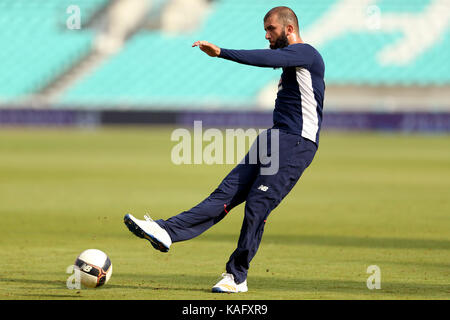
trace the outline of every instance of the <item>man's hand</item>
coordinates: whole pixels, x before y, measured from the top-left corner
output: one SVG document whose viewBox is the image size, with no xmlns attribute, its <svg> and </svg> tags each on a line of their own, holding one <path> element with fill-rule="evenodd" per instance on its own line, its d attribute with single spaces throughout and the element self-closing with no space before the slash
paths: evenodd
<svg viewBox="0 0 450 320">
<path fill-rule="evenodd" d="M 207 54 L 212 57 L 216 57 L 220 55 L 221 49 L 215 45 L 210 43 L 206 41 L 196 41 L 192 46 L 192 47 L 196 47 L 198 46 L 201 50 Z"/>
</svg>

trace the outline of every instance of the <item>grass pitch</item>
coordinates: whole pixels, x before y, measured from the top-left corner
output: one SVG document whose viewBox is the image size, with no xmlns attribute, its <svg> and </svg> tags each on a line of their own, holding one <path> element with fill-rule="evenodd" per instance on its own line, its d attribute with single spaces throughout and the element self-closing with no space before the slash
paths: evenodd
<svg viewBox="0 0 450 320">
<path fill-rule="evenodd" d="M 149 243 L 132 235 L 123 224 L 123 214 L 130 212 L 139 217 L 148 212 L 156 219 L 169 217 L 192 207 L 209 195 L 233 166 L 229 165 L 173 165 L 170 159 L 170 152 L 175 143 L 170 141 L 171 128 L 119 128 L 121 129 L 72 130 L 2 129 L 0 136 L 0 299 L 346 299 L 448 299 L 450 295 L 450 136 L 435 136 L 347 133 L 323 133 L 317 157 L 290 194 L 269 217 L 260 249 L 252 262 L 248 280 L 249 292 L 237 295 L 215 294 L 209 292 L 224 270 L 225 264 L 236 245 L 243 216 L 243 205 L 235 209 L 221 222 L 196 239 L 173 245 L 169 253 L 164 254 L 154 250 Z M 66 268 L 73 263 L 78 254 L 87 248 L 99 248 L 109 255 L 113 264 L 113 276 L 106 286 L 96 289 L 70 290 L 66 288 Z M 366 285 L 369 265 L 377 265 L 381 271 L 381 290 L 369 290 Z"/>
</svg>

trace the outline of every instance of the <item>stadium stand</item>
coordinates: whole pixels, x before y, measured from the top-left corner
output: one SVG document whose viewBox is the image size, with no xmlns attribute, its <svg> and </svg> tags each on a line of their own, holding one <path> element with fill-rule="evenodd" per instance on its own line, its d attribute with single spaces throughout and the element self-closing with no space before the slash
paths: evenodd
<svg viewBox="0 0 450 320">
<path fill-rule="evenodd" d="M 262 91 L 276 83 L 280 74 L 279 70 L 272 71 L 246 66 L 242 66 L 218 59 L 214 61 L 190 47 L 195 40 L 204 39 L 224 47 L 246 49 L 268 47 L 264 37 L 262 17 L 272 7 L 279 5 L 279 1 L 271 0 L 218 0 L 214 1 L 198 0 L 208 6 L 203 17 L 197 17 L 196 28 L 182 28 L 167 30 L 163 22 L 148 28 L 143 25 L 129 35 L 120 50 L 110 55 L 88 73 L 81 76 L 62 91 L 55 102 L 60 106 L 84 106 L 88 108 L 131 107 L 137 108 L 168 107 L 174 108 L 186 106 L 214 108 L 226 105 L 230 107 L 252 107 Z M 448 0 L 317 0 L 312 2 L 288 0 L 282 3 L 291 7 L 299 14 L 301 33 L 305 40 L 318 48 L 326 61 L 326 76 L 327 86 L 439 87 L 450 85 L 450 62 L 446 53 L 450 51 L 449 13 Z M 0 27 L 10 30 L 0 35 L 0 42 L 10 44 L 0 54 L 0 67 L 11 75 L 0 79 L 0 100 L 12 99 L 37 92 L 46 84 L 84 57 L 85 53 L 95 47 L 97 29 L 90 28 L 74 31 L 63 30 L 66 16 L 65 10 L 57 10 L 71 1 L 48 0 L 44 1 L 5 0 L 0 3 Z M 76 0 L 86 12 L 83 23 L 87 23 L 89 16 L 105 6 L 106 0 Z M 153 3 L 153 8 L 158 8 L 157 15 L 164 17 L 165 12 L 175 0 L 158 0 Z M 185 6 L 179 8 L 187 20 L 193 13 Z M 147 17 L 155 20 L 155 11 L 151 11 Z"/>
<path fill-rule="evenodd" d="M 0 77 L 0 101 L 14 99 L 37 91 L 42 84 L 59 74 L 80 58 L 84 54 L 89 51 L 94 36 L 92 31 L 88 30 L 81 32 L 69 31 L 66 27 L 66 9 L 72 1 L 60 0 L 30 1 L 26 0 L 1 0 L 0 5 L 0 41 L 2 48 L 0 55 L 0 69 L 4 75 Z M 93 14 L 108 2 L 107 0 L 76 0 L 84 7 L 82 23 L 87 23 Z"/>
</svg>

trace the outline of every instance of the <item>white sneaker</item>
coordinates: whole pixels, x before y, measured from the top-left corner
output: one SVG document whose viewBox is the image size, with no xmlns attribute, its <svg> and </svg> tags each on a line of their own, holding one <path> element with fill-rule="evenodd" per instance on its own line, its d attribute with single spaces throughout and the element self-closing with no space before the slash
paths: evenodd
<svg viewBox="0 0 450 320">
<path fill-rule="evenodd" d="M 154 248 L 163 252 L 168 252 L 170 247 L 172 243 L 171 239 L 167 231 L 162 228 L 148 216 L 144 215 L 145 220 L 140 220 L 136 218 L 130 214 L 126 214 L 124 218 L 124 222 L 128 229 L 137 236 L 141 238 L 147 239 L 151 243 Z"/>
<path fill-rule="evenodd" d="M 234 276 L 231 274 L 227 273 L 223 273 L 222 275 L 223 279 L 218 282 L 212 289 L 212 292 L 217 293 L 230 293 L 247 292 L 248 290 L 247 284 L 247 280 L 239 284 L 236 284 L 234 280 Z"/>
</svg>

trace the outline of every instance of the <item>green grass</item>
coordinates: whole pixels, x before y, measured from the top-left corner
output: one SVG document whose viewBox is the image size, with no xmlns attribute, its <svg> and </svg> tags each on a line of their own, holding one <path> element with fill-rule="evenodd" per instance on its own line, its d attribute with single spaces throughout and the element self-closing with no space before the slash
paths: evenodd
<svg viewBox="0 0 450 320">
<path fill-rule="evenodd" d="M 260 249 L 251 264 L 248 281 L 250 292 L 238 295 L 210 294 L 210 289 L 218 279 L 237 241 L 243 216 L 243 206 L 236 208 L 221 222 L 197 238 L 173 245 L 169 253 L 164 254 L 154 250 L 147 242 L 133 236 L 123 224 L 123 215 L 129 211 L 139 217 L 148 212 L 155 218 L 167 218 L 195 205 L 211 192 L 233 166 L 227 165 L 173 165 L 170 160 L 170 152 L 175 143 L 170 141 L 171 128 L 112 128 L 97 130 L 68 130 L 2 129 L 0 136 L 0 299 L 265 299 L 449 299 L 450 292 L 450 136 L 434 136 L 324 132 L 316 159 L 290 194 L 269 217 Z M 107 252 L 113 263 L 113 274 L 109 283 L 100 289 L 70 290 L 66 288 L 66 267 L 72 264 L 79 253 L 87 248 L 97 248 Z M 375 264 L 381 268 L 381 290 L 368 290 L 366 268 Z"/>
</svg>

